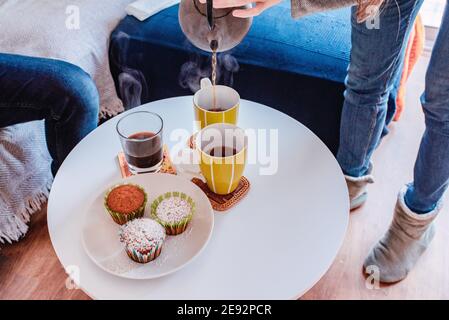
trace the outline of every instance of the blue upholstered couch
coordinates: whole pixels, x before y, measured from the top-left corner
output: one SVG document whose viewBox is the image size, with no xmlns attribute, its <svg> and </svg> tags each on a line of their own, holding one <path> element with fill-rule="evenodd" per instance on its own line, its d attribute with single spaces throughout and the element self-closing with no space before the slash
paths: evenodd
<svg viewBox="0 0 449 320">
<path fill-rule="evenodd" d="M 322 13 L 296 20 L 290 18 L 289 0 L 267 11 L 255 19 L 250 32 L 241 44 L 230 52 L 221 56 L 222 69 L 221 82 L 232 86 L 241 94 L 242 98 L 260 102 L 284 112 L 306 125 L 320 137 L 334 153 L 338 149 L 339 124 L 343 99 L 344 81 L 349 60 L 350 45 L 350 8 Z M 196 49 L 190 44 L 181 31 L 178 21 L 178 5 L 165 10 L 143 22 L 129 16 L 123 20 L 112 34 L 110 50 L 111 69 L 118 89 L 125 103 L 132 104 L 136 94 L 140 96 L 143 102 L 192 93 L 192 82 L 198 81 L 200 75 L 208 75 L 211 56 Z M 392 93 L 391 107 L 394 111 L 395 93 Z M 236 63 L 232 56 L 238 61 L 240 71 L 233 73 L 236 69 Z M 135 86 L 141 84 L 142 88 Z"/>
</svg>

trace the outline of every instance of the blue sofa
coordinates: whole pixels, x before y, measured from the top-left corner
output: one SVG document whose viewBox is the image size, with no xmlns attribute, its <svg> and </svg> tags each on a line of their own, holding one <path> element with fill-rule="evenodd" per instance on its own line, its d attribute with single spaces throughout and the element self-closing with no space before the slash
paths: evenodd
<svg viewBox="0 0 449 320">
<path fill-rule="evenodd" d="M 232 86 L 240 93 L 242 98 L 259 102 L 280 110 L 301 122 L 317 134 L 334 153 L 338 150 L 339 125 L 343 100 L 344 82 L 349 61 L 350 45 L 350 8 L 322 13 L 296 20 L 290 19 L 290 6 L 288 1 L 265 12 L 254 20 L 252 28 L 242 43 L 230 52 L 240 65 L 239 71 L 235 73 L 235 61 L 229 56 L 222 54 L 223 71 L 221 81 Z M 121 21 L 111 37 L 110 53 L 111 69 L 116 82 L 118 92 L 124 92 L 120 85 L 120 78 L 128 75 L 141 84 L 142 88 L 131 88 L 131 93 L 139 94 L 144 102 L 176 96 L 192 94 L 189 76 L 196 81 L 202 71 L 207 76 L 210 63 L 210 55 L 195 48 L 190 44 L 181 31 L 178 20 L 178 6 L 173 6 L 142 22 L 130 16 Z M 390 120 L 395 108 L 395 93 L 392 93 Z M 189 70 L 197 66 L 201 72 Z M 193 74 L 181 74 L 182 69 Z"/>
</svg>

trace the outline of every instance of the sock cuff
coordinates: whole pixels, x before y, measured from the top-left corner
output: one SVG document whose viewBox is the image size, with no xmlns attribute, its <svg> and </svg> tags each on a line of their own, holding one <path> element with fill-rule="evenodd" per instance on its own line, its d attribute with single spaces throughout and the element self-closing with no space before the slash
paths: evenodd
<svg viewBox="0 0 449 320">
<path fill-rule="evenodd" d="M 408 185 L 404 185 L 401 189 L 398 195 L 398 202 L 401 207 L 406 214 L 414 219 L 419 220 L 429 220 L 434 218 L 441 211 L 442 205 L 442 201 L 439 201 L 436 206 L 435 209 L 427 213 L 423 214 L 419 214 L 411 210 L 407 205 L 405 201 L 405 195 L 408 189 Z"/>
<path fill-rule="evenodd" d="M 355 177 L 347 175 L 345 175 L 345 179 L 348 181 L 356 183 L 364 182 L 367 183 L 371 183 L 371 184 L 375 182 L 374 177 L 371 173 L 372 173 L 373 169 L 373 165 L 371 161 L 369 164 L 367 174 L 359 177 Z"/>
<path fill-rule="evenodd" d="M 359 177 L 354 177 L 347 175 L 345 175 L 346 180 L 353 182 L 361 182 L 374 183 L 374 176 L 370 174 Z"/>
</svg>

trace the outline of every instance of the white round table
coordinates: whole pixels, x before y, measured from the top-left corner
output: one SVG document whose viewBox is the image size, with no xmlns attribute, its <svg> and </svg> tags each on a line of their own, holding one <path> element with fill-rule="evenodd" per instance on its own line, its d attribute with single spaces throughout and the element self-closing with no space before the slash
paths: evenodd
<svg viewBox="0 0 449 320">
<path fill-rule="evenodd" d="M 291 299 L 300 297 L 318 281 L 328 269 L 335 258 L 344 238 L 348 222 L 349 205 L 346 184 L 338 164 L 329 150 L 311 131 L 292 118 L 276 110 L 263 105 L 243 100 L 241 104 L 239 126 L 243 128 L 264 129 L 278 129 L 279 146 L 278 169 L 275 175 L 259 175 L 261 164 L 248 165 L 244 174 L 251 182 L 250 192 L 242 202 L 225 213 L 215 212 L 215 224 L 211 240 L 200 256 L 182 270 L 162 278 L 150 280 L 132 280 L 120 278 L 107 273 L 95 265 L 84 251 L 81 239 L 83 217 L 92 200 L 105 186 L 121 178 L 116 158 L 121 148 L 115 127 L 120 115 L 102 125 L 86 137 L 71 153 L 63 164 L 53 184 L 48 205 L 48 227 L 53 246 L 63 266 L 77 277 L 81 288 L 91 297 L 97 299 Z M 149 110 L 160 114 L 164 120 L 164 142 L 170 146 L 174 143 L 169 138 L 174 129 L 182 128 L 192 131 L 193 112 L 192 97 L 180 97 L 149 103 L 133 110 Z"/>
</svg>

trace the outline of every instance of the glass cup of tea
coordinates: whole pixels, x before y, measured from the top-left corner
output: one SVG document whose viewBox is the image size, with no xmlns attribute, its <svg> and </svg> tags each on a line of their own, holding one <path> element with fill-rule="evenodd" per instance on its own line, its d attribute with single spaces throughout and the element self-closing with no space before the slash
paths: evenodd
<svg viewBox="0 0 449 320">
<path fill-rule="evenodd" d="M 213 86 L 211 81 L 207 78 L 203 78 L 201 81 L 201 89 L 196 92 L 193 98 L 195 120 L 199 125 L 199 129 L 202 129 L 209 125 L 217 123 L 226 123 L 236 125 L 237 123 L 239 111 L 240 99 L 238 92 L 231 88 L 226 86 L 220 85 Z"/>
<path fill-rule="evenodd" d="M 163 161 L 163 120 L 158 114 L 146 111 L 139 111 L 128 114 L 120 119 L 116 127 L 129 168 L 132 174 L 137 174 L 146 173 L 159 171 Z"/>
</svg>

